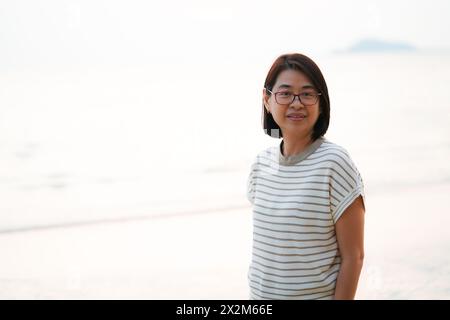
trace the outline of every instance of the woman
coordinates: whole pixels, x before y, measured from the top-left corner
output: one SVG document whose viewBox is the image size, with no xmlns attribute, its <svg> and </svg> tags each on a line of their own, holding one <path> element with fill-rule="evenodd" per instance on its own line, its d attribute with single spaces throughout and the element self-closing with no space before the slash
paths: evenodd
<svg viewBox="0 0 450 320">
<path fill-rule="evenodd" d="M 329 125 L 330 107 L 327 85 L 319 68 L 312 60 L 304 55 L 295 53 L 282 55 L 275 60 L 266 78 L 263 91 L 263 127 L 267 135 L 283 139 L 279 145 L 265 149 L 256 156 L 248 178 L 247 196 L 253 207 L 253 246 L 252 259 L 248 272 L 251 299 L 354 299 L 364 256 L 364 188 L 361 176 L 347 151 L 324 137 Z"/>
</svg>

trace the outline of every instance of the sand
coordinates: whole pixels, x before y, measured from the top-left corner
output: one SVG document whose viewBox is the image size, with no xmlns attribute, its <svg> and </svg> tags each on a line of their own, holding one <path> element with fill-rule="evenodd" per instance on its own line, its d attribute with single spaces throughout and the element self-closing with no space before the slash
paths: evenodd
<svg viewBox="0 0 450 320">
<path fill-rule="evenodd" d="M 251 207 L 243 202 L 242 208 L 193 214 L 56 228 L 4 234 L 0 234 L 0 249 L 2 260 L 0 267 L 0 299 L 248 299 L 247 273 L 250 260 L 251 244 Z M 366 190 L 366 257 L 356 299 L 450 299 L 450 233 L 445 230 L 450 221 L 447 200 L 450 190 L 450 183 L 426 186 L 415 186 L 405 189 L 374 193 Z"/>
</svg>

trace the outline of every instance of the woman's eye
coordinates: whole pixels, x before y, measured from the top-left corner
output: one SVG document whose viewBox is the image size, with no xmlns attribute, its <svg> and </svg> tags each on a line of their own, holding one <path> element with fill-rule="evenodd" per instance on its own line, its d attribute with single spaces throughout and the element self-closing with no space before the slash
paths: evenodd
<svg viewBox="0 0 450 320">
<path fill-rule="evenodd" d="M 309 92 L 303 92 L 305 93 L 301 93 L 301 96 L 305 97 L 309 97 L 313 95 L 313 93 Z"/>
<path fill-rule="evenodd" d="M 291 95 L 291 93 L 289 92 L 281 92 L 278 94 L 282 97 L 286 97 Z"/>
</svg>

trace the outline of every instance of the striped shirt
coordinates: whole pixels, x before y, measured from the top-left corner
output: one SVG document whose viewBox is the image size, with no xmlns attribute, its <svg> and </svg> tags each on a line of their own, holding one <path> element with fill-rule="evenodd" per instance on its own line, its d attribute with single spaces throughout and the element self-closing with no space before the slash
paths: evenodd
<svg viewBox="0 0 450 320">
<path fill-rule="evenodd" d="M 253 237 L 252 258 L 248 271 L 248 281 L 250 289 L 250 299 L 333 299 L 341 259 L 335 232 L 335 224 L 348 206 L 360 195 L 364 198 L 364 188 L 361 176 L 346 150 L 342 147 L 329 141 L 324 137 L 320 137 L 299 154 L 285 157 L 282 153 L 283 140 L 280 145 L 267 148 L 259 153 L 252 164 L 247 183 L 247 197 L 253 208 Z"/>
</svg>

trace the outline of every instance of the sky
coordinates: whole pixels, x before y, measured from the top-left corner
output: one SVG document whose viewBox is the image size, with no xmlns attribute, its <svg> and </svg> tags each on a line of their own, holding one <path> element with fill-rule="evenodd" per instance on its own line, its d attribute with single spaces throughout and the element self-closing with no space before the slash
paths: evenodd
<svg viewBox="0 0 450 320">
<path fill-rule="evenodd" d="M 231 0 L 153 0 L 149 1 L 123 0 L 0 0 L 0 65 L 2 69 L 17 66 L 60 64 L 64 65 L 97 63 L 116 64 L 139 63 L 167 58 L 188 59 L 215 57 L 234 59 L 240 56 L 249 59 L 261 54 L 275 56 L 284 51 L 297 51 L 313 54 L 327 53 L 346 48 L 362 38 L 375 38 L 384 40 L 405 42 L 420 48 L 450 48 L 450 0 L 417 1 L 369 0 L 312 1 L 270 0 L 247 1 Z"/>
</svg>

